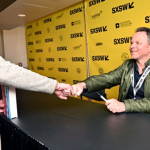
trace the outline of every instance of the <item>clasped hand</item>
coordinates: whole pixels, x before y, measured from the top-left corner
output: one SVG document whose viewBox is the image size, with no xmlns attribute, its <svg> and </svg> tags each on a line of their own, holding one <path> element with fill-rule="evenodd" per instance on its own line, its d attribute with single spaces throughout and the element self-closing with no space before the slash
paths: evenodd
<svg viewBox="0 0 150 150">
<path fill-rule="evenodd" d="M 82 93 L 85 86 L 85 83 L 81 82 L 83 83 L 80 83 L 70 86 L 70 84 L 59 83 L 59 87 L 56 89 L 55 93 L 59 98 L 63 99 L 67 99 L 67 96 L 74 95 L 76 97 L 80 95 Z"/>
<path fill-rule="evenodd" d="M 119 101 L 115 99 L 109 99 L 109 101 L 108 99 L 106 103 L 105 101 L 105 104 L 110 111 L 114 113 L 120 113 L 125 111 L 125 104 L 124 103 Z"/>
</svg>

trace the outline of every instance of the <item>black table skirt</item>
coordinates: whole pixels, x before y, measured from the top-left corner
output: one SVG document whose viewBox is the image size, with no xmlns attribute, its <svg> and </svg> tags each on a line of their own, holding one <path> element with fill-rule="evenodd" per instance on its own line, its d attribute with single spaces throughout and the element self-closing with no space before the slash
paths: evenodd
<svg viewBox="0 0 150 150">
<path fill-rule="evenodd" d="M 50 148 L 48 148 L 42 144 L 33 137 L 28 134 L 27 134 L 19 128 L 14 124 L 4 117 L 0 117 L 0 119 L 2 130 L 2 134 L 1 132 L 2 138 L 1 137 L 2 143 L 2 150 L 47 150 Z"/>
</svg>

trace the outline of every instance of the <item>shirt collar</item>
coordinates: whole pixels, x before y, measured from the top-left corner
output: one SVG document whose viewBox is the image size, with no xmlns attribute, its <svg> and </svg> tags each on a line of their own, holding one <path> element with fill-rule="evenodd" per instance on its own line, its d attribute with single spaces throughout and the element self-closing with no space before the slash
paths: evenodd
<svg viewBox="0 0 150 150">
<path fill-rule="evenodd" d="M 135 71 L 138 71 L 138 67 L 136 61 L 134 61 L 134 67 Z"/>
</svg>

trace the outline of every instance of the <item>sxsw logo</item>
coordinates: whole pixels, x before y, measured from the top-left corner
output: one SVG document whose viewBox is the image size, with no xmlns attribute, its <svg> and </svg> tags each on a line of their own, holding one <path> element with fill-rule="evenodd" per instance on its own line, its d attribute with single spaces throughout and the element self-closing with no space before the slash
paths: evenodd
<svg viewBox="0 0 150 150">
<path fill-rule="evenodd" d="M 100 11 L 100 12 L 93 15 L 92 16 L 93 19 L 95 19 L 99 18 L 103 11 Z"/>
<path fill-rule="evenodd" d="M 66 51 L 67 50 L 67 46 L 63 46 L 61 47 L 57 47 L 57 51 L 64 51 L 65 50 Z"/>
<path fill-rule="evenodd" d="M 33 58 L 29 58 L 29 61 L 35 61 L 35 59 Z"/>
<path fill-rule="evenodd" d="M 98 42 L 97 41 L 96 46 L 100 46 L 104 44 L 102 42 Z"/>
<path fill-rule="evenodd" d="M 101 68 L 98 69 L 99 74 L 103 74 L 104 72 L 105 71 Z"/>
<path fill-rule="evenodd" d="M 47 27 L 47 33 L 50 33 L 50 29 L 51 28 Z"/>
<path fill-rule="evenodd" d="M 116 6 L 118 7 L 114 7 L 113 6 L 112 11 L 113 14 L 119 12 L 126 11 L 126 10 L 134 8 L 134 4 L 133 6 L 134 2 L 130 2 L 132 3 L 127 3 L 122 5 Z"/>
<path fill-rule="evenodd" d="M 61 61 L 65 62 L 66 60 L 66 58 L 58 58 L 59 61 Z"/>
<path fill-rule="evenodd" d="M 95 61 L 108 61 L 109 59 L 109 55 L 98 55 L 96 56 L 92 56 L 92 60 Z"/>
<path fill-rule="evenodd" d="M 57 30 L 61 29 L 66 28 L 66 24 L 62 24 L 62 25 L 55 26 L 56 31 Z"/>
<path fill-rule="evenodd" d="M 40 44 L 42 41 L 41 40 L 37 40 L 36 43 L 36 44 Z"/>
<path fill-rule="evenodd" d="M 145 19 L 145 23 L 150 23 L 150 16 L 146 16 Z"/>
<path fill-rule="evenodd" d="M 51 47 L 49 47 L 48 50 L 48 52 L 51 52 Z"/>
<path fill-rule="evenodd" d="M 57 78 L 53 77 L 47 77 L 55 80 Z"/>
<path fill-rule="evenodd" d="M 70 34 L 70 38 L 73 39 L 71 38 L 76 38 L 83 37 L 83 32 L 79 32 L 79 33 Z"/>
<path fill-rule="evenodd" d="M 82 12 L 83 11 L 83 7 L 81 7 L 71 10 L 70 11 L 70 15 L 71 15 Z"/>
<path fill-rule="evenodd" d="M 126 44 L 131 43 L 131 41 L 132 37 L 122 37 L 124 38 L 120 38 L 114 39 L 114 45 L 121 44 Z"/>
<path fill-rule="evenodd" d="M 28 25 L 30 26 L 27 26 L 27 30 L 28 29 L 32 28 L 32 25 Z"/>
<path fill-rule="evenodd" d="M 43 49 L 36 49 L 36 53 L 44 52 L 43 51 Z"/>
<path fill-rule="evenodd" d="M 45 43 L 49 42 L 53 42 L 53 38 L 47 38 L 49 39 L 45 39 Z"/>
<path fill-rule="evenodd" d="M 102 32 L 106 32 L 107 30 L 107 26 L 100 26 L 102 27 L 98 27 L 91 29 L 90 28 L 90 33 L 93 34 Z"/>
<path fill-rule="evenodd" d="M 128 59 L 129 59 L 129 57 L 128 53 L 123 53 L 121 56 L 122 60 L 124 61 Z"/>
<path fill-rule="evenodd" d="M 49 19 L 46 19 L 42 22 L 47 23 L 52 21 L 52 18 L 47 18 Z"/>
<path fill-rule="evenodd" d="M 115 26 L 116 28 L 120 28 L 120 23 L 116 23 Z"/>
<path fill-rule="evenodd" d="M 58 71 L 61 72 L 69 72 L 68 69 L 69 68 L 58 68 Z"/>
<path fill-rule="evenodd" d="M 63 82 L 66 82 L 66 80 L 64 79 L 60 80 Z"/>
<path fill-rule="evenodd" d="M 36 35 L 42 34 L 42 31 L 36 31 L 35 34 Z"/>
<path fill-rule="evenodd" d="M 106 0 L 93 0 L 89 2 L 89 7 L 93 6 L 94 5 L 98 4 L 105 1 Z"/>
<path fill-rule="evenodd" d="M 116 23 L 115 26 L 117 28 L 130 26 L 132 25 L 132 23 L 129 19 L 128 21 L 120 22 L 121 23 Z"/>
<path fill-rule="evenodd" d="M 80 44 L 81 45 L 75 46 L 72 48 L 75 50 L 79 50 L 80 49 L 82 45 Z"/>
<path fill-rule="evenodd" d="M 33 42 L 28 42 L 28 45 L 33 45 Z"/>
<path fill-rule="evenodd" d="M 55 62 L 55 59 L 53 58 L 46 58 L 46 61 L 49 62 Z"/>
<path fill-rule="evenodd" d="M 63 13 L 59 15 L 55 18 L 59 19 L 62 18 L 63 14 Z"/>
<path fill-rule="evenodd" d="M 72 62 L 84 62 L 84 60 L 85 62 L 84 57 L 72 57 Z"/>
<path fill-rule="evenodd" d="M 49 68 L 48 67 L 48 71 L 51 71 L 55 68 L 53 67 Z"/>
<path fill-rule="evenodd" d="M 29 38 L 32 34 L 32 32 L 28 34 L 28 36 Z"/>
<path fill-rule="evenodd" d="M 44 70 L 44 67 L 37 67 L 37 70 Z"/>
<path fill-rule="evenodd" d="M 81 69 L 80 68 L 76 68 L 76 71 L 79 75 L 81 73 Z"/>
<path fill-rule="evenodd" d="M 78 25 L 82 23 L 80 22 L 82 21 L 79 20 L 71 22 L 71 26 Z"/>
<path fill-rule="evenodd" d="M 38 60 L 39 60 L 40 63 L 42 60 L 40 56 Z"/>
<path fill-rule="evenodd" d="M 60 41 L 63 41 L 63 35 L 60 35 L 59 38 Z"/>
</svg>

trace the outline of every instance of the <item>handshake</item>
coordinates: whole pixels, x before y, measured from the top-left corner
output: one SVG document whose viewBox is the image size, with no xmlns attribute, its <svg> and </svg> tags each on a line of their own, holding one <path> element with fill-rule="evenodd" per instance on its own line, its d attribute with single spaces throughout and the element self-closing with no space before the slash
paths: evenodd
<svg viewBox="0 0 150 150">
<path fill-rule="evenodd" d="M 76 84 L 71 86 L 70 84 L 58 83 L 56 89 L 55 88 L 55 93 L 59 98 L 63 99 L 67 99 L 68 96 L 73 95 L 76 97 L 80 95 L 80 94 L 84 91 L 82 90 L 87 88 L 85 83 L 83 82 L 79 83 Z"/>
<path fill-rule="evenodd" d="M 67 96 L 74 95 L 76 97 L 80 95 L 80 94 L 84 91 L 82 90 L 87 88 L 85 83 L 83 82 L 70 86 L 69 84 L 58 83 L 58 84 L 55 90 L 55 94 L 60 98 L 63 99 L 67 99 Z M 118 100 L 114 99 L 108 99 L 110 100 L 105 100 L 105 104 L 109 110 L 110 111 L 113 113 L 118 113 L 125 112 L 126 109 L 125 106 L 124 102 L 119 102 Z"/>
</svg>

